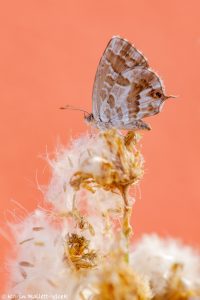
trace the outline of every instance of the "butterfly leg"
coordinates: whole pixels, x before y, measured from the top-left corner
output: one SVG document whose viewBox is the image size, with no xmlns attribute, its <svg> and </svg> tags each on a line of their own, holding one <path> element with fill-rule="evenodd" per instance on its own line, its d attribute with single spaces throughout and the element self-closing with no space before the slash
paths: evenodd
<svg viewBox="0 0 200 300">
<path fill-rule="evenodd" d="M 141 120 L 137 120 L 135 121 L 136 125 L 136 129 L 148 130 L 152 130 L 151 129 L 150 125 Z"/>
</svg>

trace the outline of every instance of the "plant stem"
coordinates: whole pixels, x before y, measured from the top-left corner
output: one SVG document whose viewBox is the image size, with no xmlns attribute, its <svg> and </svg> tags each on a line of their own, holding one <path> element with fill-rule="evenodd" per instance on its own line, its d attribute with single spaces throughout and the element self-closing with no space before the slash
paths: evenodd
<svg viewBox="0 0 200 300">
<path fill-rule="evenodd" d="M 128 193 L 129 189 L 129 185 L 125 185 L 127 186 L 122 186 L 120 190 L 121 190 L 122 197 L 124 201 L 124 208 L 123 219 L 122 230 L 124 235 L 126 239 L 127 247 L 127 255 L 126 260 L 128 263 L 128 253 L 129 243 L 130 237 L 132 233 L 132 228 L 130 224 L 130 220 L 132 211 L 132 207 L 130 205 L 129 207 Z"/>
</svg>

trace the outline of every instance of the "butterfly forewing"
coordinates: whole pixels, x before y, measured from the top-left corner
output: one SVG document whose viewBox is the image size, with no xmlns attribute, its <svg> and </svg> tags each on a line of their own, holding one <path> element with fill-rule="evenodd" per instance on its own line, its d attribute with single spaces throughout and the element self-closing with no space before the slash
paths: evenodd
<svg viewBox="0 0 200 300">
<path fill-rule="evenodd" d="M 114 84 L 118 82 L 120 84 L 126 84 L 126 82 L 123 82 L 123 77 L 121 74 L 125 71 L 131 68 L 138 66 L 138 65 L 146 67 L 149 65 L 146 60 L 142 54 L 127 41 L 121 38 L 116 36 L 111 39 L 106 48 L 99 63 L 96 74 L 94 83 L 93 92 L 93 113 L 95 118 L 99 118 L 99 111 L 101 106 L 103 102 L 108 100 L 109 94 L 111 89 Z"/>
<path fill-rule="evenodd" d="M 119 37 L 113 37 L 108 44 L 99 63 L 95 79 L 93 91 L 93 113 L 95 120 L 99 120 L 104 123 L 110 123 L 117 128 L 130 129 L 135 120 L 140 120 L 145 117 L 153 115 L 159 112 L 162 103 L 165 99 L 163 87 L 159 77 L 152 71 L 148 67 L 147 61 L 143 55 L 127 41 Z"/>
</svg>

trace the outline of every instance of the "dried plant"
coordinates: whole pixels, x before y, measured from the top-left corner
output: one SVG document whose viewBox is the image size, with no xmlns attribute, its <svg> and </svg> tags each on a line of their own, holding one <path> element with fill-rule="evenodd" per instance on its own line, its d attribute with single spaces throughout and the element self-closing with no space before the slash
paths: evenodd
<svg viewBox="0 0 200 300">
<path fill-rule="evenodd" d="M 93 268 L 96 266 L 97 254 L 94 250 L 90 250 L 89 248 L 89 244 L 90 242 L 83 236 L 78 236 L 78 235 L 74 233 L 70 235 L 68 234 L 65 244 L 65 250 L 64 257 L 68 262 L 72 263 L 76 270 Z"/>
<path fill-rule="evenodd" d="M 46 210 L 42 208 L 38 209 L 19 223 L 15 222 L 9 225 L 12 232 L 12 248 L 15 244 L 15 259 L 9 261 L 10 278 L 7 289 L 9 298 L 16 299 L 23 296 L 36 299 L 46 294 L 45 299 L 55 297 L 70 300 L 163 300 L 183 300 L 200 299 L 200 257 L 198 253 L 174 240 L 162 239 L 155 235 L 144 236 L 134 247 L 129 243 L 132 230 L 130 222 L 133 202 L 133 198 L 130 194 L 129 189 L 132 185 L 138 184 L 144 173 L 143 165 L 144 161 L 138 145 L 140 136 L 132 131 L 125 136 L 116 130 L 112 129 L 89 136 L 85 136 L 73 142 L 71 148 L 59 150 L 54 160 L 49 160 L 52 170 L 52 178 L 45 195 L 47 202 L 51 204 L 51 209 Z"/>
</svg>

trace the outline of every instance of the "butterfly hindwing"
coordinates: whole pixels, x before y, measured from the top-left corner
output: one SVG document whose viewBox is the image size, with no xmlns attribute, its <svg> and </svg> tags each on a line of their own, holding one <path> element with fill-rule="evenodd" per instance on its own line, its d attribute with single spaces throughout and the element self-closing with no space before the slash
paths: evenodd
<svg viewBox="0 0 200 300">
<path fill-rule="evenodd" d="M 134 120 L 139 120 L 144 118 L 150 116 L 157 114 L 160 110 L 162 104 L 165 99 L 163 90 L 162 85 L 157 75 L 153 72 L 146 68 L 141 67 L 137 67 L 127 71 L 122 74 L 123 80 L 128 83 L 125 85 L 119 84 L 117 79 L 110 91 L 107 98 L 103 101 L 100 107 L 99 113 L 100 119 L 104 122 L 108 122 L 112 123 L 113 127 L 126 129 L 126 125 L 130 124 Z"/>
</svg>

